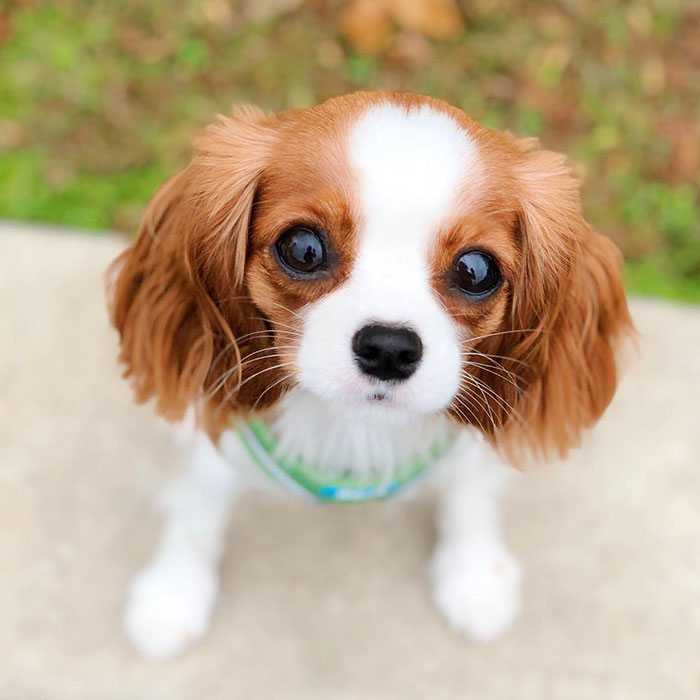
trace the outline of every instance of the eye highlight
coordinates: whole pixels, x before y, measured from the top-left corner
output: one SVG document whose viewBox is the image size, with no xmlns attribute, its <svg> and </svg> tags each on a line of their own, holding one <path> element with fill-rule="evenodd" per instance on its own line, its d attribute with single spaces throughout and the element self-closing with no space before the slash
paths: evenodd
<svg viewBox="0 0 700 700">
<path fill-rule="evenodd" d="M 461 292 L 471 297 L 481 298 L 491 295 L 499 286 L 502 278 L 498 265 L 492 256 L 482 251 L 476 250 L 467 250 L 456 258 L 454 271 L 456 282 Z"/>
<path fill-rule="evenodd" d="M 296 277 L 301 276 L 310 276 L 326 268 L 327 260 L 327 246 L 321 234 L 313 229 L 305 226 L 295 226 L 283 233 L 275 244 L 276 253 L 282 267 Z"/>
</svg>

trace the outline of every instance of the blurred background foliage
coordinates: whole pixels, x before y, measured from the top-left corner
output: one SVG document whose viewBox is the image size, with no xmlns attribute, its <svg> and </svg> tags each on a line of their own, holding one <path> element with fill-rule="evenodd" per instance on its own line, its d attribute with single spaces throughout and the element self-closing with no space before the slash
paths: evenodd
<svg viewBox="0 0 700 700">
<path fill-rule="evenodd" d="M 628 282 L 632 290 L 700 301 L 700 4 L 695 0 L 461 0 L 123 0 L 63 0 L 56 2 L 13 0 L 0 7 L 0 216 L 73 225 L 85 228 L 135 230 L 145 203 L 161 181 L 187 161 L 194 132 L 234 102 L 249 101 L 272 110 L 311 105 L 331 96 L 359 89 L 408 90 L 437 96 L 456 104 L 489 127 L 540 137 L 546 147 L 567 152 L 583 182 L 584 207 L 590 223 L 616 240 L 628 260 Z"/>
</svg>

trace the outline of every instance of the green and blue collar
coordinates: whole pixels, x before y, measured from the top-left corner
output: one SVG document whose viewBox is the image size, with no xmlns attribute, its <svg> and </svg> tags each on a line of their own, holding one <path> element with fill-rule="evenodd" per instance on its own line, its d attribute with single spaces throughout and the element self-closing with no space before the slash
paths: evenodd
<svg viewBox="0 0 700 700">
<path fill-rule="evenodd" d="M 268 476 L 291 492 L 306 499 L 318 502 L 353 503 L 386 499 L 418 481 L 434 463 L 438 461 L 452 444 L 454 438 L 451 434 L 431 445 L 426 454 L 417 456 L 394 471 L 388 479 L 382 475 L 370 474 L 363 475 L 353 474 L 330 475 L 319 466 L 306 463 L 302 459 L 279 454 L 278 446 L 279 442 L 266 422 L 260 419 L 245 420 L 239 417 L 235 426 L 238 435 L 251 458 Z"/>
</svg>

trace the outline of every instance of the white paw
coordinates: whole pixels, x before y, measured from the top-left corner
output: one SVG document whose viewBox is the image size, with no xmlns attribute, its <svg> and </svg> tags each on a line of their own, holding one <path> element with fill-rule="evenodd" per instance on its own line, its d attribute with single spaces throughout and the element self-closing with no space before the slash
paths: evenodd
<svg viewBox="0 0 700 700">
<path fill-rule="evenodd" d="M 508 629 L 519 613 L 520 607 L 520 584 L 522 576 L 519 564 L 505 548 L 493 545 L 483 548 L 477 548 L 444 544 L 438 547 L 432 560 L 430 572 L 434 602 L 452 628 L 479 641 L 488 641 L 496 638 Z"/>
<path fill-rule="evenodd" d="M 187 561 L 170 562 L 166 561 L 154 561 L 133 579 L 130 585 L 124 617 L 124 630 L 131 643 L 145 656 L 156 659 L 164 659 L 177 654 L 203 636 L 207 630 L 218 589 L 216 572 L 210 567 L 195 558 L 187 558 Z"/>
</svg>

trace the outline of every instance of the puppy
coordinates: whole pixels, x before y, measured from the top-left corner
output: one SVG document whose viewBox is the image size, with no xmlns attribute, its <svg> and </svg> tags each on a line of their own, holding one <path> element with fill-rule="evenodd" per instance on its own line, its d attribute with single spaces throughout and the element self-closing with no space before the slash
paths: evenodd
<svg viewBox="0 0 700 700">
<path fill-rule="evenodd" d="M 519 610 L 520 569 L 499 536 L 498 499 L 525 456 L 563 456 L 605 409 L 616 388 L 615 348 L 632 329 L 619 273 L 620 257 L 612 242 L 593 231 L 582 216 L 578 187 L 562 156 L 538 149 L 535 142 L 488 130 L 443 101 L 409 94 L 360 93 L 329 100 L 317 107 L 270 114 L 245 106 L 217 119 L 197 141 L 194 160 L 159 189 L 146 211 L 138 238 L 113 264 L 109 294 L 112 318 L 121 338 L 121 356 L 139 402 L 154 399 L 156 411 L 171 422 L 194 416 L 191 466 L 163 497 L 166 525 L 158 553 L 131 584 L 125 618 L 125 631 L 139 650 L 155 658 L 174 655 L 206 632 L 217 590 L 217 571 L 228 513 L 240 491 L 264 482 L 317 502 L 377 500 L 412 489 L 423 476 L 440 491 L 439 542 L 430 567 L 434 603 L 452 627 L 477 639 L 490 640 L 507 628 Z"/>
</svg>

